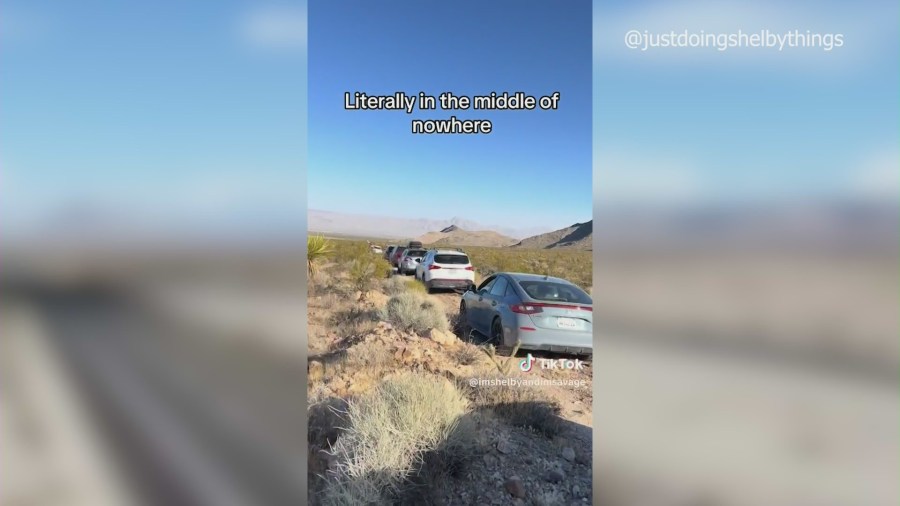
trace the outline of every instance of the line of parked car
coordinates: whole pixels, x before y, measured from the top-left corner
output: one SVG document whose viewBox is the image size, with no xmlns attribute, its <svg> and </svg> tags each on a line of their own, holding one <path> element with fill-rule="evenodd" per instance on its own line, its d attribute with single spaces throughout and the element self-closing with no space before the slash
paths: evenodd
<svg viewBox="0 0 900 506">
<path fill-rule="evenodd" d="M 474 268 L 466 252 L 450 249 L 425 249 L 420 242 L 412 241 L 405 245 L 388 245 L 383 254 L 400 275 L 414 274 L 416 279 L 424 284 L 429 294 L 438 289 L 452 289 L 464 292 L 460 301 L 458 323 L 462 335 L 471 336 L 473 332 L 487 337 L 501 353 L 509 352 L 518 341 L 520 349 L 592 355 L 592 298 L 581 288 L 565 279 L 545 275 L 501 272 L 491 275 L 476 286 Z"/>
<path fill-rule="evenodd" d="M 401 275 L 407 275 L 414 274 L 416 279 L 422 282 L 430 294 L 437 289 L 473 290 L 475 286 L 474 268 L 465 252 L 449 249 L 425 249 L 420 241 L 411 241 L 406 246 L 400 245 L 389 245 L 383 255 L 397 271 Z"/>
</svg>

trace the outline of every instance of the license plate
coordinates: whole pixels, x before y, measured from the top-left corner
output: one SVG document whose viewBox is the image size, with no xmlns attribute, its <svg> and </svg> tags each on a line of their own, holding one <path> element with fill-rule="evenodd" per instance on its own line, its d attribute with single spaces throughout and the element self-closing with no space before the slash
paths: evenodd
<svg viewBox="0 0 900 506">
<path fill-rule="evenodd" d="M 557 320 L 558 327 L 566 329 L 574 329 L 578 328 L 578 324 L 576 319 L 560 317 Z"/>
</svg>

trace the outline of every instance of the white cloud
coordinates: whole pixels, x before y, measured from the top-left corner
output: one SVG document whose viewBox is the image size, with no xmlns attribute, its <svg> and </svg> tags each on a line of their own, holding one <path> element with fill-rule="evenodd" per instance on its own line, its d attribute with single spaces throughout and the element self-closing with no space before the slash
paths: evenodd
<svg viewBox="0 0 900 506">
<path fill-rule="evenodd" d="M 307 47 L 307 16 L 306 9 L 294 6 L 279 6 L 271 5 L 246 12 L 238 19 L 238 28 L 240 39 L 251 48 L 267 51 L 305 51 Z"/>
</svg>

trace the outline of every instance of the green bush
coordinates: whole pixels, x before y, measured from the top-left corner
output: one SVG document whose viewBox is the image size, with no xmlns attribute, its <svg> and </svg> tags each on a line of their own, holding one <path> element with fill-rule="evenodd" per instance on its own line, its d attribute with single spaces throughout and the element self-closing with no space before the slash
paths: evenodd
<svg viewBox="0 0 900 506">
<path fill-rule="evenodd" d="M 366 291 L 372 288 L 378 280 L 383 279 L 390 273 L 390 265 L 382 258 L 369 254 L 369 257 L 362 257 L 352 260 L 348 273 L 349 279 L 355 289 L 362 291 Z"/>
<path fill-rule="evenodd" d="M 333 252 L 333 243 L 322 236 L 308 236 L 307 250 L 308 262 L 308 276 L 312 277 L 317 274 L 318 264 L 322 259 Z"/>
</svg>

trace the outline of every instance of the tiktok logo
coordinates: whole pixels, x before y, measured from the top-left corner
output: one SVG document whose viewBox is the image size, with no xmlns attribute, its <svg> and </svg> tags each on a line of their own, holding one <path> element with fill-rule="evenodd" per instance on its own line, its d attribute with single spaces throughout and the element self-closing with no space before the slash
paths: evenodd
<svg viewBox="0 0 900 506">
<path fill-rule="evenodd" d="M 532 370 L 534 362 L 537 360 L 529 353 L 528 353 L 526 358 L 521 361 L 519 367 L 524 372 L 529 372 Z"/>
</svg>

